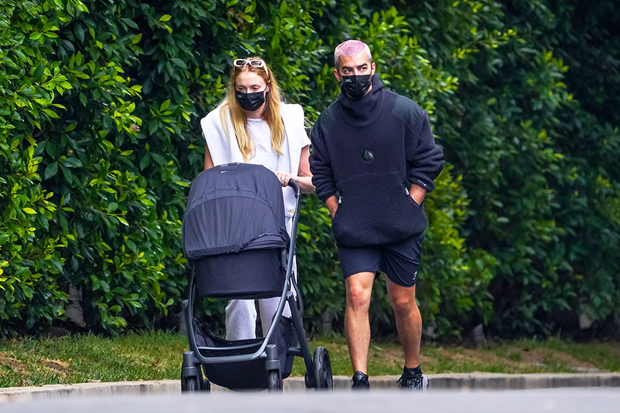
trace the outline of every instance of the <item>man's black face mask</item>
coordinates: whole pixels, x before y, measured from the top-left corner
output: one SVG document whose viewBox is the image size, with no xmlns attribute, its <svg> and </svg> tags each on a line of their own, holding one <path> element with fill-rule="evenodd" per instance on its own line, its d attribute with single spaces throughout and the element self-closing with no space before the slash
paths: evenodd
<svg viewBox="0 0 620 413">
<path fill-rule="evenodd" d="M 341 75 L 340 87 L 343 92 L 351 98 L 356 100 L 362 98 L 367 92 L 372 84 L 372 80 L 371 75 L 357 75 L 345 76 Z"/>
<path fill-rule="evenodd" d="M 257 92 L 251 93 L 245 93 L 237 91 L 235 93 L 236 100 L 243 109 L 250 112 L 254 112 L 262 106 L 265 101 L 265 90 Z"/>
</svg>

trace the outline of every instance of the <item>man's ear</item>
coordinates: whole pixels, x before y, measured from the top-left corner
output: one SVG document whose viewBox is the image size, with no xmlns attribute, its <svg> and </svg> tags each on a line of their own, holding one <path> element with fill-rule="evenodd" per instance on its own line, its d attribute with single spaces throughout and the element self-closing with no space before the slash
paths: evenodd
<svg viewBox="0 0 620 413">
<path fill-rule="evenodd" d="M 371 66 L 371 76 L 375 74 L 376 70 L 376 67 L 374 61 Z"/>
<path fill-rule="evenodd" d="M 338 70 L 339 69 L 334 69 L 334 75 L 338 82 L 341 82 L 341 78 L 339 73 Z"/>
</svg>

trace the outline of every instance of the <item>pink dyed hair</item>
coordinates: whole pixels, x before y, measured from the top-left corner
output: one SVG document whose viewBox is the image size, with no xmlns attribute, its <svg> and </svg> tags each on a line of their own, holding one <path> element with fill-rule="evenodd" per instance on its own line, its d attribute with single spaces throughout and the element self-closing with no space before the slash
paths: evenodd
<svg viewBox="0 0 620 413">
<path fill-rule="evenodd" d="M 368 45 L 361 41 L 357 40 L 349 40 L 342 43 L 336 47 L 334 54 L 334 58 L 336 67 L 338 68 L 340 63 L 340 56 L 352 56 L 356 55 L 361 52 L 366 52 L 369 62 L 372 62 L 372 56 Z"/>
</svg>

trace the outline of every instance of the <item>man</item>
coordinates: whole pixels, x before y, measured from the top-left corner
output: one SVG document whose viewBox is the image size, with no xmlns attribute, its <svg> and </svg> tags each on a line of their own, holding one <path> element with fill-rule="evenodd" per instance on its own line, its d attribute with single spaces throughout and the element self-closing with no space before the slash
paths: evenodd
<svg viewBox="0 0 620 413">
<path fill-rule="evenodd" d="M 386 273 L 388 293 L 405 356 L 404 372 L 398 383 L 401 388 L 423 390 L 428 386 L 428 379 L 423 375 L 418 361 L 422 325 L 420 313 L 415 300 L 415 288 L 423 238 L 428 222 L 422 204 L 425 195 L 434 188 L 434 181 L 444 166 L 442 151 L 435 143 L 426 112 L 413 101 L 386 90 L 377 76 L 369 48 L 362 41 L 348 40 L 335 49 L 335 77 L 340 83 L 341 92 L 335 102 L 323 111 L 312 130 L 311 136 L 313 151 L 310 157 L 310 166 L 317 195 L 327 206 L 332 216 L 332 229 L 339 251 L 339 258 L 346 285 L 345 332 L 354 372 L 352 388 L 357 389 L 368 388 L 367 359 L 370 336 L 368 312 L 373 281 L 380 272 Z"/>
</svg>

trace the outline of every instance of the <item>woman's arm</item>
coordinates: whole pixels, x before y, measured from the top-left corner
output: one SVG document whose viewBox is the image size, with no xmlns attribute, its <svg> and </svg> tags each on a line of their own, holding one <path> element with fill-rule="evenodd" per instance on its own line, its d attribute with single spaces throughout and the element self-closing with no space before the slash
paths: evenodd
<svg viewBox="0 0 620 413">
<path fill-rule="evenodd" d="M 214 166 L 212 158 L 207 144 L 205 147 L 205 159 L 204 170 L 206 170 L 211 168 Z"/>
<path fill-rule="evenodd" d="M 310 146 L 309 145 L 302 148 L 299 167 L 298 174 L 296 181 L 300 186 L 302 193 L 308 194 L 314 192 L 315 188 L 312 182 L 312 174 L 310 171 L 309 161 L 310 149 L 309 151 Z"/>
<path fill-rule="evenodd" d="M 302 193 L 307 194 L 313 192 L 315 188 L 312 182 L 312 176 L 309 165 L 309 144 L 301 150 L 300 162 L 297 176 L 294 176 L 285 172 L 277 171 L 276 174 L 280 181 L 283 187 L 287 186 L 290 179 L 294 180 L 300 187 Z"/>
</svg>

